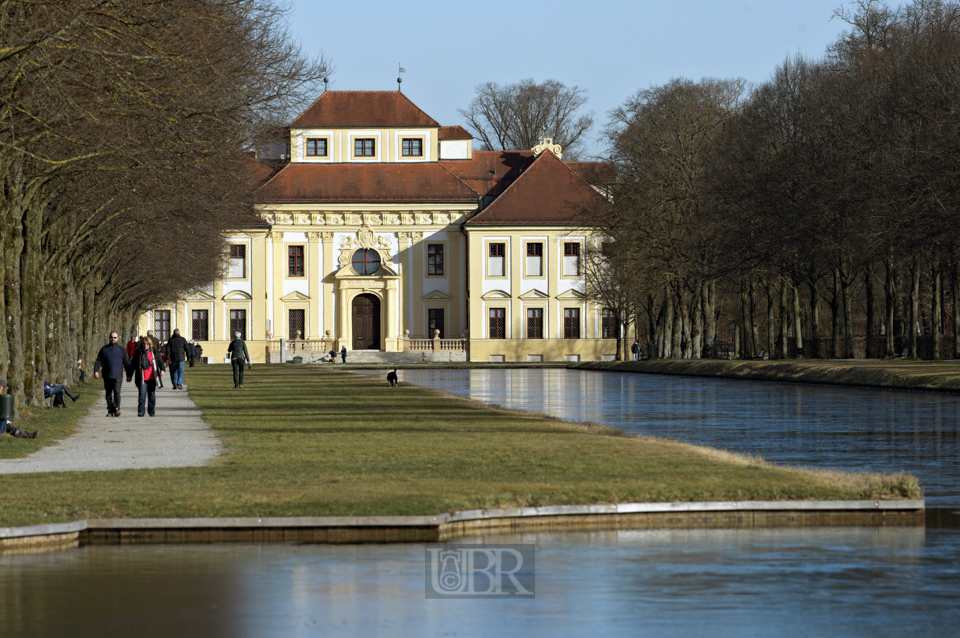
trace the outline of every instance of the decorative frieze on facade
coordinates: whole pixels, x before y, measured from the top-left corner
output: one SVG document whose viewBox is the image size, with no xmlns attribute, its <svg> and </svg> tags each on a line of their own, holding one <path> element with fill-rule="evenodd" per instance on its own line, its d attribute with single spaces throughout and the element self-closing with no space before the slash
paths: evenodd
<svg viewBox="0 0 960 638">
<path fill-rule="evenodd" d="M 470 211 L 456 211 L 451 212 L 373 213 L 369 212 L 359 213 L 329 213 L 307 212 L 283 213 L 273 212 L 261 213 L 261 218 L 266 222 L 273 225 L 313 226 L 334 226 L 355 225 L 376 226 L 447 225 L 462 222 Z"/>
</svg>

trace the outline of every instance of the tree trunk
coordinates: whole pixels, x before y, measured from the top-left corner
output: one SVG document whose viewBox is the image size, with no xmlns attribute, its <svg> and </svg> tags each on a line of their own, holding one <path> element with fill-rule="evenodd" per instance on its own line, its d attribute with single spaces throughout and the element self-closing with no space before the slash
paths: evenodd
<svg viewBox="0 0 960 638">
<path fill-rule="evenodd" d="M 683 358 L 684 324 L 684 317 L 686 309 L 684 306 L 682 293 L 675 297 L 674 302 L 674 323 L 672 335 L 671 358 Z"/>
<path fill-rule="evenodd" d="M 694 305 L 693 303 L 692 332 L 692 358 L 697 359 L 702 358 L 703 350 L 704 328 L 704 283 L 699 283 L 693 295 Z"/>
<path fill-rule="evenodd" d="M 787 359 L 789 354 L 788 349 L 789 327 L 789 308 L 788 283 L 785 279 L 781 279 L 780 284 L 780 330 L 779 334 L 780 350 L 778 359 Z"/>
<path fill-rule="evenodd" d="M 714 358 L 717 356 L 717 350 L 716 337 L 717 329 L 716 306 L 716 282 L 712 280 L 706 284 L 703 291 L 704 297 L 704 309 L 703 311 L 705 323 L 704 350 L 704 356 Z"/>
<path fill-rule="evenodd" d="M 841 261 L 841 265 L 839 270 L 844 316 L 843 330 L 844 338 L 843 358 L 850 359 L 855 358 L 853 329 L 853 322 L 852 299 L 856 273 L 851 273 L 848 259 L 845 256 Z"/>
<path fill-rule="evenodd" d="M 752 295 L 752 283 L 748 282 L 741 283 L 741 309 L 743 330 L 742 341 L 742 358 L 747 359 L 752 359 L 754 355 L 754 344 L 751 340 L 754 334 L 753 327 L 754 324 L 752 314 L 753 310 Z"/>
<path fill-rule="evenodd" d="M 834 265 L 833 272 L 833 277 L 832 296 L 828 305 L 831 311 L 831 337 L 830 358 L 835 359 L 839 358 L 840 351 L 841 319 L 840 314 L 842 306 L 840 283 L 840 275 L 839 268 Z"/>
<path fill-rule="evenodd" d="M 873 275 L 872 264 L 867 262 L 864 275 L 865 279 L 866 315 L 866 330 L 865 359 L 871 359 L 876 358 L 875 345 L 876 322 L 874 298 L 874 279 Z"/>
<path fill-rule="evenodd" d="M 921 260 L 919 255 L 915 255 L 911 269 L 910 313 L 910 322 L 908 327 L 909 333 L 909 356 L 912 360 L 918 358 L 918 342 L 917 338 L 919 323 L 920 281 L 921 276 L 920 265 Z"/>
<path fill-rule="evenodd" d="M 766 299 L 767 331 L 767 338 L 766 349 L 769 358 L 773 359 L 774 357 L 776 339 L 775 330 L 776 326 L 775 311 L 775 291 L 773 282 L 768 282 L 765 286 Z"/>
<path fill-rule="evenodd" d="M 941 264 L 938 259 L 931 262 L 931 282 L 932 292 L 931 315 L 931 330 L 933 351 L 932 356 L 933 360 L 941 360 L 940 354 L 941 336 L 943 331 L 942 318 L 942 281 L 941 277 L 942 269 Z"/>
<path fill-rule="evenodd" d="M 952 262 L 951 282 L 953 294 L 953 321 L 954 351 L 953 355 L 955 359 L 960 359 L 960 259 Z"/>
<path fill-rule="evenodd" d="M 896 304 L 897 294 L 895 268 L 891 258 L 886 258 L 885 263 L 886 273 L 884 285 L 885 305 L 885 316 L 886 350 L 885 357 L 890 358 L 897 356 L 894 339 L 895 335 Z"/>
<path fill-rule="evenodd" d="M 822 352 L 820 336 L 821 331 L 819 311 L 819 296 L 817 291 L 815 281 L 809 284 L 810 289 L 811 319 L 811 335 L 813 352 L 811 357 L 818 358 L 824 358 Z"/>
<path fill-rule="evenodd" d="M 801 359 L 805 358 L 803 339 L 800 295 L 798 286 L 792 285 L 793 298 L 794 324 L 794 334 L 796 342 L 797 352 L 797 358 Z"/>
</svg>

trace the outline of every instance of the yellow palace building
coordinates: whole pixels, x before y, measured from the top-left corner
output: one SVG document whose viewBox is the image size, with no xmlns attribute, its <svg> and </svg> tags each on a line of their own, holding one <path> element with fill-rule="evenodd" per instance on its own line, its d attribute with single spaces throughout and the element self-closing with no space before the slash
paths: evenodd
<svg viewBox="0 0 960 638">
<path fill-rule="evenodd" d="M 595 165 L 562 162 L 560 148 L 547 139 L 530 151 L 473 151 L 471 135 L 460 126 L 441 126 L 400 92 L 327 91 L 290 124 L 286 160 L 263 185 L 256 211 L 262 223 L 230 233 L 224 275 L 207 290 L 193 292 L 173 305 L 151 309 L 138 322 L 141 335 L 150 330 L 163 341 L 178 327 L 184 337 L 201 342 L 203 355 L 222 362 L 233 331 L 241 331 L 254 361 L 317 360 L 332 349 L 348 348 L 350 361 L 534 361 L 597 360 L 614 357 L 619 326 L 611 314 L 586 297 L 582 259 L 596 237 L 575 220 L 577 211 L 602 202 L 602 195 L 580 175 Z"/>
</svg>

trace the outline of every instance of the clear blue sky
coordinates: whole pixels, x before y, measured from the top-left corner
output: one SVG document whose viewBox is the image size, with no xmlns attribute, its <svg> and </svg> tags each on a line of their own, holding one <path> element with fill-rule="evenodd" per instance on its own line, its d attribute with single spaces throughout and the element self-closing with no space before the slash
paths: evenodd
<svg viewBox="0 0 960 638">
<path fill-rule="evenodd" d="M 673 0 L 653 2 L 644 0 L 515 0 L 511 2 L 464 2 L 460 0 L 364 1 L 294 0 L 291 29 L 307 53 L 323 52 L 337 68 L 331 76 L 330 90 L 396 90 L 399 65 L 404 67 L 402 91 L 417 105 L 443 125 L 464 124 L 458 112 L 473 99 L 476 85 L 489 81 L 506 84 L 530 77 L 537 81 L 551 79 L 588 89 L 589 105 L 597 120 L 589 145 L 591 152 L 601 153 L 605 147 L 597 139 L 610 111 L 639 89 L 662 84 L 673 78 L 741 77 L 754 84 L 768 80 L 777 65 L 797 53 L 818 59 L 847 25 L 831 17 L 836 8 L 849 4 L 843 0 Z"/>
</svg>

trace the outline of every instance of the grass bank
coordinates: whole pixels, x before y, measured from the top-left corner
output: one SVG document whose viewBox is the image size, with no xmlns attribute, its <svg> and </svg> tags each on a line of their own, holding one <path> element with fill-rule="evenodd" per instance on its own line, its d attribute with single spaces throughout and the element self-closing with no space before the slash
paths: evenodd
<svg viewBox="0 0 960 638">
<path fill-rule="evenodd" d="M 7 478 L 8 489 L 0 492 L 0 526 L 66 521 L 81 518 L 374 515 L 420 515 L 465 508 L 526 505 L 721 500 L 919 498 L 916 479 L 903 475 L 848 474 L 779 468 L 756 459 L 659 439 L 621 435 L 608 427 L 571 425 L 543 416 L 491 408 L 477 402 L 405 384 L 390 389 L 383 380 L 315 366 L 254 366 L 242 391 L 234 391 L 228 366 L 210 365 L 188 370 L 189 393 L 225 445 L 225 454 L 210 467 L 19 475 Z"/>
<path fill-rule="evenodd" d="M 585 369 L 750 380 L 821 384 L 891 389 L 960 393 L 960 361 L 859 360 L 780 360 L 753 361 L 703 359 L 699 360 L 658 360 L 615 362 L 591 362 L 577 365 L 577 369 Z"/>
</svg>

